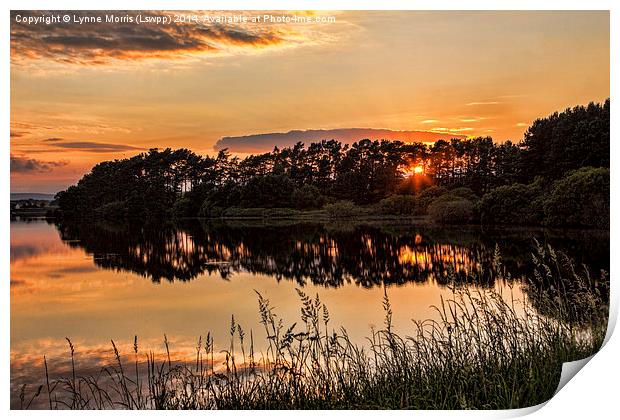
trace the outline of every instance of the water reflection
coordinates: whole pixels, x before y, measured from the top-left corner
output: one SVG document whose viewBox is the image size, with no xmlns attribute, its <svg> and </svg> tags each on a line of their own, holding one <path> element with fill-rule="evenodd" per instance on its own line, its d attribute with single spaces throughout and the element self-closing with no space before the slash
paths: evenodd
<svg viewBox="0 0 620 420">
<path fill-rule="evenodd" d="M 152 228 L 98 224 L 55 224 L 17 222 L 11 224 L 11 405 L 18 408 L 19 385 L 42 383 L 43 355 L 47 356 L 53 377 L 67 374 L 67 336 L 75 342 L 79 373 L 92 373 L 113 360 L 109 339 L 114 339 L 124 354 L 131 353 L 133 338 L 138 335 L 142 349 L 163 354 L 162 339 L 166 333 L 179 360 L 191 360 L 196 338 L 213 332 L 216 350 L 226 348 L 232 314 L 245 330 L 254 332 L 256 349 L 261 348 L 261 327 L 255 290 L 268 297 L 286 323 L 299 322 L 299 300 L 295 288 L 301 285 L 309 296 L 318 293 L 330 309 L 333 325 L 345 326 L 353 341 L 364 346 L 371 327 L 381 325 L 384 316 L 382 302 L 385 284 L 394 310 L 395 330 L 402 335 L 411 334 L 411 320 L 433 319 L 438 314 L 430 307 L 439 303 L 441 298 L 449 298 L 452 291 L 442 286 L 447 273 L 453 273 L 456 281 L 473 283 L 471 290 L 492 287 L 506 299 L 528 300 L 529 296 L 518 283 L 513 289 L 489 281 L 496 243 L 501 251 L 502 262 L 517 279 L 529 272 L 534 237 L 567 253 L 578 263 L 586 263 L 592 272 L 609 267 L 609 236 L 607 232 L 507 229 L 491 231 L 465 227 L 440 227 L 366 223 L 358 225 L 344 224 L 296 223 L 263 224 L 259 222 L 211 223 L 189 222 Z"/>
<path fill-rule="evenodd" d="M 93 257 L 94 264 L 102 268 L 136 273 L 154 281 L 189 281 L 204 273 L 217 273 L 224 279 L 229 279 L 231 274 L 243 272 L 266 275 L 281 279 L 292 280 L 302 286 L 308 283 L 330 287 L 354 284 L 367 288 L 383 285 L 434 282 L 442 284 L 450 277 L 459 282 L 491 286 L 496 248 L 501 250 L 502 263 L 514 278 L 520 278 L 528 272 L 530 256 L 536 238 L 566 252 L 579 264 L 584 263 L 594 270 L 607 269 L 609 264 L 609 237 L 607 232 L 590 231 L 496 230 L 486 231 L 476 228 L 442 228 L 382 224 L 338 225 L 303 223 L 264 224 L 260 223 L 201 223 L 196 221 L 154 228 L 92 224 L 57 224 L 62 240 L 71 247 L 81 248 Z"/>
</svg>

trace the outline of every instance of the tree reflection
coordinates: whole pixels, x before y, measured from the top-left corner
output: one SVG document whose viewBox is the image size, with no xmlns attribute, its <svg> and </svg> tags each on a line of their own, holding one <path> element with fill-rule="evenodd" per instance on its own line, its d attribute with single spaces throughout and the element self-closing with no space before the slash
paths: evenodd
<svg viewBox="0 0 620 420">
<path fill-rule="evenodd" d="M 292 280 L 301 285 L 309 282 L 331 288 L 351 283 L 367 288 L 389 284 L 397 284 L 434 282 L 444 284 L 449 281 L 491 286 L 498 273 L 494 273 L 494 255 L 496 243 L 501 250 L 504 269 L 518 279 L 528 272 L 533 237 L 562 244 L 562 249 L 580 258 L 579 263 L 585 262 L 597 269 L 608 267 L 609 238 L 589 239 L 593 234 L 577 233 L 572 236 L 566 232 L 556 237 L 547 232 L 502 231 L 484 232 L 476 228 L 466 229 L 362 224 L 358 225 L 336 225 L 313 223 L 286 223 L 266 225 L 254 222 L 194 222 L 177 225 L 171 223 L 153 227 L 123 225 L 87 224 L 60 222 L 57 226 L 62 240 L 70 246 L 83 248 L 99 267 L 120 271 L 131 271 L 159 283 L 162 279 L 170 281 L 189 281 L 204 273 L 217 273 L 225 280 L 235 273 L 246 272 L 271 276 L 279 280 Z"/>
</svg>

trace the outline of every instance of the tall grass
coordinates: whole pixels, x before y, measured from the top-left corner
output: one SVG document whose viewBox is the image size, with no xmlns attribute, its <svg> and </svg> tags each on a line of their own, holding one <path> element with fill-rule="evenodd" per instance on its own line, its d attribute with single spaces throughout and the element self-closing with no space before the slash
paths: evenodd
<svg viewBox="0 0 620 420">
<path fill-rule="evenodd" d="M 309 409 L 320 408 L 505 409 L 536 405 L 552 397 L 558 383 L 563 362 L 590 356 L 599 349 L 606 331 L 607 305 L 605 294 L 606 275 L 594 282 L 587 273 L 579 275 L 568 259 L 561 258 L 551 249 L 539 245 L 533 257 L 536 267 L 530 286 L 530 298 L 527 302 L 507 301 L 495 291 L 452 288 L 449 298 L 442 298 L 436 307 L 437 319 L 413 322 L 410 335 L 402 336 L 393 331 L 392 307 L 386 290 L 383 301 L 385 319 L 382 328 L 370 331 L 366 344 L 354 344 L 344 328 L 332 327 L 328 308 L 316 297 L 309 296 L 299 289 L 301 323 L 287 326 L 267 298 L 257 293 L 260 319 L 267 341 L 267 347 L 259 355 L 254 348 L 254 332 L 247 334 L 233 317 L 231 321 L 229 347 L 223 350 L 224 362 L 217 366 L 212 334 L 197 341 L 195 362 L 172 362 L 167 337 L 165 360 L 158 360 L 152 352 L 141 356 L 136 336 L 134 343 L 134 366 L 125 366 L 114 343 L 115 360 L 96 376 L 79 376 L 75 371 L 73 344 L 69 341 L 73 373 L 67 378 L 50 380 L 45 357 L 45 380 L 32 397 L 27 397 L 23 386 L 20 397 L 22 408 L 29 408 L 34 400 L 47 397 L 45 408 L 198 409 Z M 501 256 L 497 252 L 492 272 L 509 279 L 501 266 Z M 146 362 L 146 372 L 138 367 Z"/>
</svg>

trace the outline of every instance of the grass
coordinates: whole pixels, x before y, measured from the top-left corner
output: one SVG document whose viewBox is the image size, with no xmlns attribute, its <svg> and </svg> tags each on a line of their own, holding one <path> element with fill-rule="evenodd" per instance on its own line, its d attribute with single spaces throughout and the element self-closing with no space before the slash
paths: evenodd
<svg viewBox="0 0 620 420">
<path fill-rule="evenodd" d="M 559 380 L 562 363 L 593 355 L 601 346 L 606 330 L 607 315 L 606 276 L 594 281 L 586 272 L 578 274 L 571 262 L 549 248 L 538 246 L 533 258 L 536 268 L 532 277 L 527 302 L 506 301 L 495 291 L 475 291 L 453 287 L 449 298 L 442 298 L 436 308 L 436 320 L 414 321 L 409 335 L 401 336 L 393 332 L 392 307 L 386 290 L 383 302 L 385 317 L 383 328 L 371 330 L 365 345 L 353 343 L 345 329 L 332 327 L 328 308 L 317 297 L 310 297 L 300 290 L 301 323 L 287 326 L 266 297 L 257 294 L 261 322 L 268 345 L 261 354 L 254 350 L 254 332 L 247 332 L 231 318 L 229 348 L 222 350 L 224 362 L 218 363 L 211 335 L 197 341 L 195 362 L 180 363 L 171 361 L 168 339 L 164 338 L 166 357 L 161 361 L 151 352 L 142 356 L 135 338 L 132 365 L 125 365 L 113 341 L 115 359 L 96 376 L 78 375 L 75 370 L 73 344 L 69 341 L 72 371 L 69 377 L 50 380 L 44 356 L 45 377 L 32 396 L 27 396 L 23 386 L 20 398 L 23 409 L 39 399 L 47 399 L 47 408 L 98 409 L 119 408 L 136 409 L 340 409 L 408 408 L 413 409 L 494 409 L 518 408 L 539 404 L 552 397 Z M 510 282 L 510 276 L 502 270 L 500 255 L 497 251 L 492 271 Z M 146 362 L 146 370 L 140 368 Z"/>
</svg>

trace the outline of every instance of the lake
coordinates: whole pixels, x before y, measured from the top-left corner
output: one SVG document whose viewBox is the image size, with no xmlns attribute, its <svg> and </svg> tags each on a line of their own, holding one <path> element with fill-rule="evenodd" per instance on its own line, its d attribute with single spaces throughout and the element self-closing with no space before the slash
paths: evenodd
<svg viewBox="0 0 620 420">
<path fill-rule="evenodd" d="M 198 338 L 210 332 L 215 337 L 215 350 L 228 347 L 231 316 L 248 332 L 252 331 L 258 351 L 265 338 L 258 311 L 257 292 L 268 299 L 286 325 L 300 320 L 300 301 L 296 288 L 313 297 L 318 294 L 329 309 L 332 325 L 345 326 L 353 340 L 362 344 L 372 328 L 381 328 L 384 318 L 382 299 L 386 292 L 392 304 L 394 329 L 407 335 L 414 321 L 437 317 L 433 306 L 454 293 L 444 279 L 449 275 L 455 284 L 472 289 L 495 289 L 506 299 L 527 300 L 524 288 L 527 273 L 531 273 L 531 256 L 536 240 L 568 254 L 577 264 L 585 264 L 592 273 L 609 269 L 609 232 L 584 230 L 552 230 L 517 228 L 443 227 L 405 223 L 315 223 L 244 221 L 216 222 L 193 221 L 148 227 L 107 225 L 99 223 L 63 224 L 36 220 L 11 222 L 11 402 L 15 407 L 21 383 L 39 384 L 44 373 L 43 356 L 47 357 L 52 378 L 70 372 L 69 337 L 76 348 L 76 367 L 80 373 L 92 372 L 113 360 L 112 339 L 123 354 L 132 353 L 135 335 L 142 351 L 153 350 L 159 357 L 164 355 L 164 333 L 169 341 L 173 359 L 192 361 Z M 510 275 L 491 276 L 498 248 L 502 264 Z"/>
</svg>

